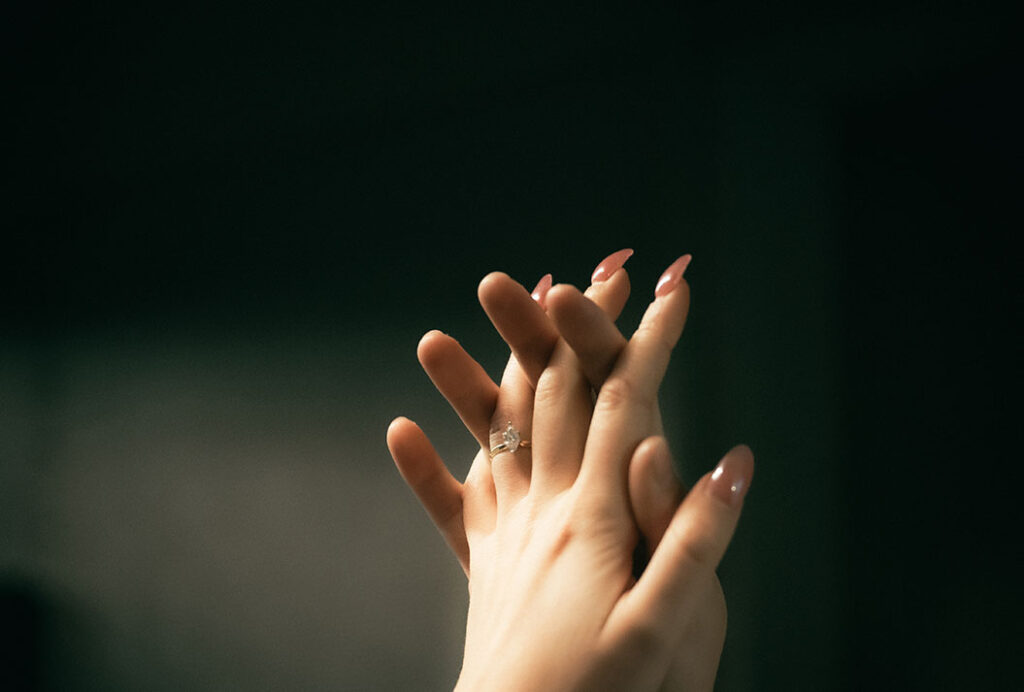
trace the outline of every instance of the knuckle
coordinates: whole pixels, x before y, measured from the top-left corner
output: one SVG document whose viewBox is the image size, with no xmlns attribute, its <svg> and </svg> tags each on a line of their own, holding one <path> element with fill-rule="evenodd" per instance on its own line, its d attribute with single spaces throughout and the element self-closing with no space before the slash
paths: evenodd
<svg viewBox="0 0 1024 692">
<path fill-rule="evenodd" d="M 658 659 L 666 653 L 667 643 L 666 633 L 662 629 L 654 617 L 646 615 L 637 618 L 631 623 L 626 639 L 627 644 L 631 651 L 643 659 Z"/>
<path fill-rule="evenodd" d="M 535 395 L 535 407 L 542 405 L 553 404 L 565 391 L 569 384 L 567 375 L 563 369 L 555 367 L 549 367 L 544 369 L 538 380 Z"/>
<path fill-rule="evenodd" d="M 625 377 L 617 376 L 613 376 L 606 381 L 599 391 L 598 402 L 610 408 L 618 408 L 636 401 L 638 393 L 635 384 Z"/>
<path fill-rule="evenodd" d="M 576 507 L 565 523 L 565 531 L 569 536 L 592 537 L 595 531 L 596 522 L 594 516 L 581 508 Z"/>
<path fill-rule="evenodd" d="M 566 552 L 570 545 L 579 539 L 580 533 L 580 527 L 570 507 L 565 507 L 558 514 L 553 516 L 549 514 L 538 499 L 527 497 L 530 507 L 527 511 L 529 523 L 533 525 L 543 525 L 544 527 L 538 547 L 546 560 L 553 561 Z"/>
<path fill-rule="evenodd" d="M 717 549 L 714 541 L 707 537 L 693 537 L 681 542 L 681 549 L 683 556 L 686 561 L 699 567 L 705 567 L 711 569 L 715 568 Z"/>
<path fill-rule="evenodd" d="M 556 527 L 551 536 L 550 553 L 552 557 L 557 557 L 561 555 L 566 551 L 568 547 L 579 534 L 578 527 L 573 521 L 562 521 Z"/>
<path fill-rule="evenodd" d="M 660 351 L 666 353 L 671 353 L 675 346 L 675 340 L 671 339 L 664 331 L 652 323 L 641 323 L 633 336 L 640 335 L 642 340 L 651 344 Z"/>
</svg>

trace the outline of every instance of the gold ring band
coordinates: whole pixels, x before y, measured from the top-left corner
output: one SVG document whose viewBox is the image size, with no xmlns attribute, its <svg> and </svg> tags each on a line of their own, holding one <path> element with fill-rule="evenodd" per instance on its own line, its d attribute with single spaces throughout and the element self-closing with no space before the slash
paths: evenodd
<svg viewBox="0 0 1024 692">
<path fill-rule="evenodd" d="M 514 453 L 518 448 L 530 448 L 530 441 L 523 439 L 519 431 L 508 421 L 504 430 L 500 432 L 502 442 L 490 448 L 489 455 L 491 459 L 503 452 Z M 496 432 L 492 437 L 497 434 Z"/>
</svg>

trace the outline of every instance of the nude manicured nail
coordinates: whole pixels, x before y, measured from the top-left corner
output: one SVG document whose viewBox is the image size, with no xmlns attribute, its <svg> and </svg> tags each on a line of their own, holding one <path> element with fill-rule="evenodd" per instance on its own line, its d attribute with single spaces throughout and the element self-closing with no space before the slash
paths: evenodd
<svg viewBox="0 0 1024 692">
<path fill-rule="evenodd" d="M 741 452 L 736 449 L 725 456 L 711 475 L 707 488 L 709 493 L 731 507 L 735 507 L 740 504 L 749 487 L 753 471 L 753 459 L 751 453 L 745 448 Z"/>
<path fill-rule="evenodd" d="M 551 289 L 553 280 L 552 274 L 549 273 L 542 277 L 531 293 L 531 297 L 541 305 L 541 307 L 546 307 L 545 302 L 548 291 Z"/>
<path fill-rule="evenodd" d="M 593 271 L 591 279 L 592 283 L 597 283 L 605 281 L 621 268 L 634 252 L 633 250 L 628 248 L 616 252 L 610 255 L 601 262 Z"/>
<path fill-rule="evenodd" d="M 656 297 L 661 297 L 667 295 L 678 285 L 684 274 L 692 258 L 691 254 L 685 254 L 668 267 L 659 279 L 657 283 L 655 293 Z"/>
</svg>

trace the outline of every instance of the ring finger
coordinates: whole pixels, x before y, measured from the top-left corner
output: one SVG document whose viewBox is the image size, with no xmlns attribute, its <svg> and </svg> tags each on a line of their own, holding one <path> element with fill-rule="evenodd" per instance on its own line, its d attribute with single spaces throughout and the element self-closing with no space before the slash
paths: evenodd
<svg viewBox="0 0 1024 692">
<path fill-rule="evenodd" d="M 489 429 L 487 451 L 495 487 L 497 506 L 499 515 L 524 496 L 529 491 L 532 468 L 532 426 L 534 391 L 514 355 L 509 361 L 503 375 Z"/>
</svg>

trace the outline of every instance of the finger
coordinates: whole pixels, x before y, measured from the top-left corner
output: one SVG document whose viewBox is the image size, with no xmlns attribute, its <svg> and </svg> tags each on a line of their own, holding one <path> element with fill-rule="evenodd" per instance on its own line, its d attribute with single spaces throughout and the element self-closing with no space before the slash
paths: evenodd
<svg viewBox="0 0 1024 692">
<path fill-rule="evenodd" d="M 639 326 L 630 339 L 614 369 L 614 376 L 630 380 L 632 389 L 647 399 L 652 399 L 657 392 L 675 346 L 682 334 L 689 308 L 689 287 L 682 277 L 691 256 L 685 255 L 670 266 L 659 280 L 655 299 L 649 306 Z M 668 290 L 663 289 L 669 279 L 673 282 Z"/>
<path fill-rule="evenodd" d="M 546 296 L 552 285 L 553 278 L 552 274 L 548 273 L 541 278 L 531 293 L 531 297 L 541 308 L 546 310 Z"/>
<path fill-rule="evenodd" d="M 638 446 L 631 459 L 628 472 L 628 485 L 630 500 L 637 526 L 642 536 L 647 560 L 655 551 L 683 496 L 683 487 L 676 475 L 671 455 L 666 438 L 659 436 L 653 436 L 646 439 Z"/>
<path fill-rule="evenodd" d="M 493 477 L 499 515 L 522 498 L 529 490 L 532 467 L 532 427 L 534 392 L 523 370 L 513 355 L 510 359 L 503 375 L 496 406 L 490 422 L 487 448 L 490 452 L 490 470 Z"/>
<path fill-rule="evenodd" d="M 412 421 L 401 416 L 392 421 L 387 432 L 387 444 L 397 467 L 403 478 L 416 495 L 438 529 L 468 575 L 469 559 L 469 550 L 463 518 L 463 487 L 450 473 L 422 430 Z"/>
<path fill-rule="evenodd" d="M 543 371 L 535 383 L 534 433 L 530 493 L 542 496 L 561 491 L 573 482 L 577 476 L 586 438 L 586 432 L 592 410 L 591 388 L 581 370 L 576 355 L 563 340 L 558 340 Z M 633 250 L 625 250 L 614 254 L 600 264 L 594 274 L 594 281 L 588 291 L 596 302 L 586 301 L 595 311 L 607 310 L 613 317 L 619 314 L 628 298 L 630 287 L 627 273 L 620 269 Z M 531 297 L 543 308 L 551 288 L 551 274 L 542 277 Z M 520 334 L 519 325 L 498 325 L 499 331 L 514 334 Z M 603 319 L 609 321 L 608 317 L 602 312 Z"/>
<path fill-rule="evenodd" d="M 501 272 L 493 272 L 482 280 L 478 289 L 479 301 L 493 324 L 510 348 L 531 387 L 535 387 L 538 380 L 549 360 L 558 338 L 557 333 L 541 306 L 520 284 Z"/>
<path fill-rule="evenodd" d="M 575 288 L 568 285 L 560 285 L 552 290 L 547 297 L 548 313 L 562 338 L 571 346 L 588 381 L 592 387 L 598 390 L 607 378 L 627 342 L 609 316 L 601 307 Z"/>
<path fill-rule="evenodd" d="M 436 387 L 448 401 L 471 433 L 482 447 L 487 447 L 489 425 L 498 397 L 498 387 L 479 364 L 452 337 L 435 330 L 426 334 L 420 341 L 417 352 L 420 363 Z"/>
<path fill-rule="evenodd" d="M 579 367 L 575 354 L 564 341 L 559 341 L 548 365 L 538 381 L 534 403 L 534 463 L 531 493 L 540 496 L 548 496 L 569 487 L 578 475 L 592 410 L 591 388 Z"/>
<path fill-rule="evenodd" d="M 496 272 L 489 275 L 481 282 L 478 293 L 481 304 L 493 324 L 519 362 L 532 386 L 536 387 L 541 374 L 549 361 L 559 334 L 543 313 L 547 305 L 546 298 L 551 287 L 551 274 L 545 275 L 529 295 L 521 284 L 504 274 Z M 587 294 L 613 321 L 620 315 L 630 293 L 630 284 L 627 272 L 606 268 L 600 281 L 587 289 Z"/>
<path fill-rule="evenodd" d="M 705 475 L 692 489 L 678 509 L 643 575 L 631 591 L 621 599 L 612 616 L 617 619 L 616 626 L 639 627 L 660 632 L 669 641 L 681 635 L 695 611 L 699 596 L 717 567 L 734 533 L 740 514 L 744 497 L 753 478 L 754 458 L 748 446 L 740 445 L 729 451 L 712 473 Z"/>
<path fill-rule="evenodd" d="M 689 287 L 681 277 L 689 258 L 688 254 L 672 264 L 659 281 L 655 299 L 648 308 L 640 325 L 620 355 L 611 373 L 599 391 L 590 428 L 581 477 L 588 484 L 603 486 L 606 490 L 622 481 L 628 461 L 639 442 L 646 437 L 657 406 L 657 391 L 668 365 L 671 353 L 683 330 L 689 306 Z"/>
<path fill-rule="evenodd" d="M 623 265 L 633 253 L 633 249 L 625 249 L 614 253 L 602 261 L 592 273 L 591 284 L 585 291 L 585 295 L 602 309 L 612 322 L 618 318 L 628 299 L 630 292 L 630 285 L 628 273 L 623 270 Z"/>
<path fill-rule="evenodd" d="M 528 294 L 523 286 L 504 273 L 494 272 L 483 279 L 478 290 L 480 302 L 488 316 L 519 362 L 533 387 L 548 363 L 558 335 L 544 314 L 547 293 L 551 285 L 550 274 L 543 277 L 532 293 Z M 628 298 L 630 290 L 628 275 L 623 271 L 606 271 L 601 282 L 592 284 L 587 293 L 613 320 L 619 316 Z"/>
</svg>

